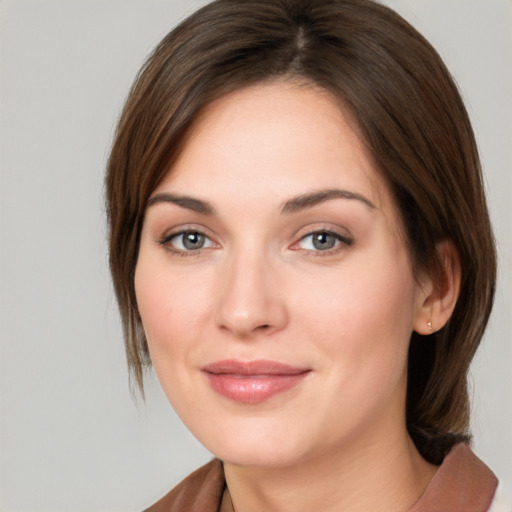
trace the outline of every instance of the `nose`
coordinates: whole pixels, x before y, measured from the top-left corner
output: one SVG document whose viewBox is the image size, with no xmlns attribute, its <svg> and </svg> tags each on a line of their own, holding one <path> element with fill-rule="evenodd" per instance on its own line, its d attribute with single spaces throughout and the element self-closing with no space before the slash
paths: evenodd
<svg viewBox="0 0 512 512">
<path fill-rule="evenodd" d="M 260 255 L 247 252 L 226 262 L 227 271 L 223 275 L 215 317 L 216 322 L 219 328 L 230 332 L 238 338 L 249 338 L 258 334 L 272 334 L 284 328 L 288 322 L 288 313 L 282 288 L 278 288 L 277 269 Z"/>
</svg>

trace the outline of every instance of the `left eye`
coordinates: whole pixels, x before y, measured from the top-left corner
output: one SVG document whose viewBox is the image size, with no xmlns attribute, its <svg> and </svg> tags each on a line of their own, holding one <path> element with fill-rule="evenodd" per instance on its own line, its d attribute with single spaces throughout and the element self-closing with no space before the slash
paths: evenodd
<svg viewBox="0 0 512 512">
<path fill-rule="evenodd" d="M 334 248 L 338 246 L 343 242 L 349 245 L 349 241 L 336 233 L 325 231 L 320 231 L 305 236 L 299 241 L 298 245 L 301 249 L 315 251 L 326 251 Z"/>
<path fill-rule="evenodd" d="M 215 244 L 205 235 L 196 231 L 183 231 L 185 232 L 178 233 L 174 235 L 167 240 L 167 243 L 177 250 L 185 252 L 198 250 L 211 247 Z"/>
</svg>

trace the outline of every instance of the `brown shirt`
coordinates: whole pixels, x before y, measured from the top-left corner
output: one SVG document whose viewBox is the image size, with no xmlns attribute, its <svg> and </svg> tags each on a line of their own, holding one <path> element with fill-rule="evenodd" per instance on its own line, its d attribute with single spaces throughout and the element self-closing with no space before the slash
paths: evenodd
<svg viewBox="0 0 512 512">
<path fill-rule="evenodd" d="M 487 512 L 492 502 L 498 482 L 491 470 L 479 459 L 474 455 L 466 444 L 458 444 L 450 451 L 422 496 L 410 510 L 410 512 Z M 225 493 L 226 485 L 221 461 L 214 459 L 191 474 L 160 500 L 144 512 L 210 512 L 233 511 L 228 492 Z"/>
</svg>

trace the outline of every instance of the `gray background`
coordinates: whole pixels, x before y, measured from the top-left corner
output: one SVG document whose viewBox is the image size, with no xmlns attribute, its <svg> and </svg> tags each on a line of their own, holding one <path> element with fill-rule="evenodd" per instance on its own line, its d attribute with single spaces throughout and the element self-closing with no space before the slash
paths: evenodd
<svg viewBox="0 0 512 512">
<path fill-rule="evenodd" d="M 107 271 L 103 203 L 103 173 L 113 127 L 130 84 L 145 56 L 176 22 L 203 2 L 188 0 L 146 1 L 92 0 L 0 0 L 0 473 L 0 511 L 138 511 L 156 500 L 185 475 L 210 457 L 174 416 L 153 375 L 147 379 L 148 403 L 135 405 L 130 396 L 117 311 Z M 475 450 L 505 482 L 512 482 L 512 208 L 512 103 L 512 2 L 508 0 L 394 0 L 388 2 L 423 32 L 439 50 L 457 79 L 467 102 L 481 148 L 500 257 L 500 282 L 491 326 L 472 368 Z"/>
</svg>

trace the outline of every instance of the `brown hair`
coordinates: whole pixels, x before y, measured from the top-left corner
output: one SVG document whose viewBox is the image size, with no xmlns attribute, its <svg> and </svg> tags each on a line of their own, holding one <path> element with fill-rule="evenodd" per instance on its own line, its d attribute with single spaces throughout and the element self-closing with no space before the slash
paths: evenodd
<svg viewBox="0 0 512 512">
<path fill-rule="evenodd" d="M 450 239 L 459 253 L 462 272 L 460 296 L 448 325 L 426 339 L 413 332 L 409 355 L 407 410 L 407 427 L 420 452 L 429 461 L 438 464 L 456 441 L 469 439 L 468 367 L 480 341 L 491 310 L 495 288 L 496 258 L 476 145 L 468 116 L 455 84 L 437 53 L 416 30 L 390 9 L 370 0 L 216 0 L 196 12 L 165 37 L 145 63 L 131 90 L 118 125 L 108 165 L 106 188 L 110 243 L 110 265 L 122 319 L 129 367 L 143 393 L 143 368 L 151 364 L 133 287 L 141 229 L 147 200 L 180 151 L 186 133 L 202 109 L 215 98 L 248 85 L 282 78 L 314 84 L 331 92 L 353 116 L 379 170 L 387 180 L 400 212 L 415 272 L 432 272 L 442 282 L 443 276 L 436 243 Z"/>
</svg>

